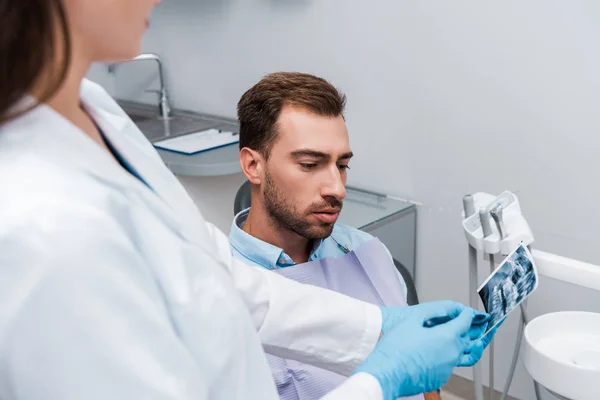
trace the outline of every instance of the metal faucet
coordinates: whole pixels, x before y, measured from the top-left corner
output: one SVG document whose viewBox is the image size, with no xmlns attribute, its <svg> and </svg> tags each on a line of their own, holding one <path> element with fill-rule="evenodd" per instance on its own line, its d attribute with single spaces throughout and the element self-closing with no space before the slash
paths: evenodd
<svg viewBox="0 0 600 400">
<path fill-rule="evenodd" d="M 108 68 L 109 73 L 114 74 L 117 63 L 118 64 L 126 62 L 140 61 L 144 61 L 153 60 L 157 62 L 159 76 L 160 90 L 148 90 L 152 92 L 156 92 L 159 96 L 159 112 L 162 119 L 167 120 L 170 118 L 171 109 L 170 108 L 166 90 L 163 69 L 163 64 L 160 58 L 157 54 L 151 53 L 143 53 L 134 58 L 135 59 L 114 63 L 109 65 Z"/>
</svg>

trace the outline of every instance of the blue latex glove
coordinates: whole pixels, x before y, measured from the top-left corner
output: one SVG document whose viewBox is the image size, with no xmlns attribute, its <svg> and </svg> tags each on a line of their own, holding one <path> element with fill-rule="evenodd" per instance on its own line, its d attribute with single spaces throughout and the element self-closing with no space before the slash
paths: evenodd
<svg viewBox="0 0 600 400">
<path fill-rule="evenodd" d="M 469 331 L 469 338 L 473 341 L 480 339 L 485 332 L 488 326 L 488 322 L 491 317 L 488 313 L 476 312 L 476 315 L 473 320 L 472 325 Z"/>
<path fill-rule="evenodd" d="M 464 352 L 457 365 L 459 367 L 470 367 L 476 364 L 481 358 L 484 351 L 491 342 L 497 330 L 503 323 L 505 319 L 504 319 L 489 332 L 485 336 L 481 337 L 487 328 L 487 321 L 485 324 L 478 326 L 472 326 L 469 335 L 471 339 L 471 343 L 467 347 Z"/>
<path fill-rule="evenodd" d="M 441 301 L 427 302 L 412 306 L 400 307 L 381 307 L 382 317 L 382 331 L 384 334 L 393 328 L 407 321 L 417 319 L 421 319 L 423 322 L 432 318 L 449 316 L 447 317 L 454 318 L 467 307 L 459 303 L 447 300 L 449 301 Z"/>
<path fill-rule="evenodd" d="M 456 302 L 444 301 L 445 302 L 424 303 L 420 305 L 408 307 L 382 307 L 383 325 L 383 335 L 371 354 L 355 371 L 369 373 L 378 380 L 383 391 L 385 400 L 393 400 L 399 397 L 414 395 L 433 391 L 442 387 L 449 378 L 454 368 L 471 342 L 469 334 L 475 311 Z M 429 328 L 422 326 L 431 317 L 451 316 L 451 321 Z"/>
</svg>

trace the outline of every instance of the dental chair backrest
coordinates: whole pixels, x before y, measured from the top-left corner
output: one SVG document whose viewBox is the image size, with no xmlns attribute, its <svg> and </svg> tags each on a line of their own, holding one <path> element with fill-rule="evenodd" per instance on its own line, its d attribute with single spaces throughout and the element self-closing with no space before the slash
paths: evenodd
<svg viewBox="0 0 600 400">
<path fill-rule="evenodd" d="M 406 283 L 408 293 L 407 294 L 407 301 L 408 305 L 414 305 L 419 303 L 418 295 L 416 289 L 413 278 L 404 265 L 397 260 L 393 259 L 394 264 Z M 251 189 L 249 181 L 245 181 L 237 191 L 234 202 L 234 215 L 235 215 L 251 206 Z"/>
<path fill-rule="evenodd" d="M 234 204 L 234 215 L 236 215 L 243 210 L 248 209 L 251 205 L 251 187 L 249 181 L 245 181 L 240 187 L 237 192 L 235 197 Z"/>
</svg>

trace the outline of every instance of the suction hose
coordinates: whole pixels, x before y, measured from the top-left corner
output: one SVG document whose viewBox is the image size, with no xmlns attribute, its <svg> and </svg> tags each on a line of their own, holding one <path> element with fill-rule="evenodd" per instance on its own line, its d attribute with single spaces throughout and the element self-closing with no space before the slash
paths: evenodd
<svg viewBox="0 0 600 400">
<path fill-rule="evenodd" d="M 517 330 L 517 338 L 510 369 L 508 377 L 502 394 L 499 400 L 505 400 L 508 393 L 513 380 L 519 354 L 524 333 L 524 329 L 526 324 L 530 321 L 526 307 L 527 300 L 520 304 L 521 317 L 519 321 L 519 326 Z M 542 400 L 541 389 L 539 383 L 534 380 L 534 387 L 536 398 L 538 400 Z M 532 249 L 529 247 L 530 251 Z"/>
</svg>

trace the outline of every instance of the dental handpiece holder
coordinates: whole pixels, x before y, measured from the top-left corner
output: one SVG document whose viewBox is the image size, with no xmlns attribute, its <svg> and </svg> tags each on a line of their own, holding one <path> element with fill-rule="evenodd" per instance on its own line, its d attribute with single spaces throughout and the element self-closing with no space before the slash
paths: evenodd
<svg viewBox="0 0 600 400">
<path fill-rule="evenodd" d="M 528 246 L 534 242 L 534 236 L 528 223 L 522 214 L 520 204 L 516 195 L 508 190 L 497 196 L 485 193 L 478 193 L 472 194 L 473 207 L 476 212 L 468 216 L 463 212 L 463 219 L 462 223 L 466 238 L 470 246 L 483 253 L 486 259 L 491 255 L 499 255 L 506 256 L 521 244 Z M 484 233 L 484 227 L 490 230 Z"/>
<path fill-rule="evenodd" d="M 534 236 L 528 223 L 522 213 L 519 201 L 516 195 L 508 190 L 498 195 L 494 195 L 480 192 L 463 197 L 462 225 L 469 247 L 469 267 L 470 275 L 471 307 L 477 308 L 479 303 L 476 292 L 478 285 L 478 270 L 477 253 L 482 253 L 485 260 L 490 262 L 491 273 L 496 267 L 496 263 L 514 251 L 519 245 L 530 246 L 534 241 Z M 477 364 L 474 368 L 474 387 L 476 400 L 483 400 L 483 383 L 481 367 Z M 493 343 L 490 343 L 489 350 L 490 377 L 489 382 L 490 398 L 494 396 L 494 362 Z M 510 372 L 501 399 L 504 399 L 508 392 L 513 378 L 520 345 L 516 345 Z M 539 400 L 538 386 L 535 381 L 536 396 Z M 525 320 L 523 304 L 521 308 L 523 315 L 521 319 Z M 519 338 L 523 337 L 519 328 Z"/>
</svg>

